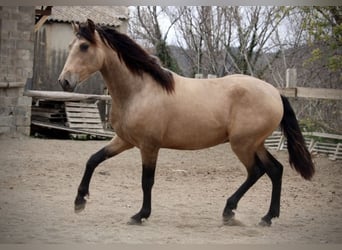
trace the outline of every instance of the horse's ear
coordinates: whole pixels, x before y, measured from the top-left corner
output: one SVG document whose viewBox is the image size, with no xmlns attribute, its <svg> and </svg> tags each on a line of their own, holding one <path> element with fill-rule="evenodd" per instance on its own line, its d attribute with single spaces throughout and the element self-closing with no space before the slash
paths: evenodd
<svg viewBox="0 0 342 250">
<path fill-rule="evenodd" d="M 94 34 L 95 28 L 95 24 L 91 19 L 87 19 L 87 21 L 88 27 L 92 34 L 93 32 Z"/>
<path fill-rule="evenodd" d="M 79 25 L 77 23 L 73 22 L 71 22 L 72 27 L 74 34 L 78 33 L 79 31 Z"/>
</svg>

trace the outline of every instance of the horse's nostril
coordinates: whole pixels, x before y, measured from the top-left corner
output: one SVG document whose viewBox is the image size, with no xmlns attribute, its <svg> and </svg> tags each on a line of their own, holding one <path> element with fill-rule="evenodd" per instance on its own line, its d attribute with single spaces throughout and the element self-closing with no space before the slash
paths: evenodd
<svg viewBox="0 0 342 250">
<path fill-rule="evenodd" d="M 64 87 L 66 88 L 70 88 L 70 84 L 68 80 L 64 80 Z"/>
<path fill-rule="evenodd" d="M 64 91 L 72 91 L 73 89 L 69 81 L 65 79 L 59 79 L 58 81 L 61 86 L 62 87 Z"/>
</svg>

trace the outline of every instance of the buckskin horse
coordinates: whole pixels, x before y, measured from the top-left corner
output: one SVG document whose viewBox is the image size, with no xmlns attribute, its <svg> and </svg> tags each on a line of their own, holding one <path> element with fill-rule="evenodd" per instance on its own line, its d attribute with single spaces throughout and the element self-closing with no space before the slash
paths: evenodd
<svg viewBox="0 0 342 250">
<path fill-rule="evenodd" d="M 89 158 L 75 200 L 75 212 L 83 211 L 86 204 L 86 197 L 89 193 L 89 184 L 95 168 L 103 161 L 134 147 L 140 149 L 142 161 L 142 180 L 143 200 L 142 207 L 138 213 L 131 217 L 131 224 L 139 224 L 151 215 L 151 194 L 159 148 L 166 148 L 184 150 L 198 150 L 229 142 L 233 151 L 247 169 L 247 179 L 227 201 L 223 213 L 224 222 L 229 222 L 234 216 L 234 212 L 240 199 L 258 179 L 266 173 L 271 180 L 272 190 L 270 206 L 267 213 L 261 220 L 260 225 L 270 226 L 272 218 L 279 217 L 283 167 L 264 146 L 264 141 L 279 125 L 288 141 L 289 163 L 304 179 L 311 179 L 314 173 L 314 166 L 310 154 L 307 149 L 294 112 L 287 98 L 283 96 L 270 84 L 256 78 L 244 75 L 231 75 L 214 79 L 193 79 L 183 77 L 162 67 L 156 57 L 149 54 L 129 37 L 109 27 L 96 25 L 89 18 L 86 23 L 72 24 L 76 38 L 71 42 L 68 57 L 58 80 L 65 91 L 73 91 L 75 87 L 96 72 L 100 71 L 112 98 L 111 123 L 116 135 L 108 144 Z"/>
</svg>

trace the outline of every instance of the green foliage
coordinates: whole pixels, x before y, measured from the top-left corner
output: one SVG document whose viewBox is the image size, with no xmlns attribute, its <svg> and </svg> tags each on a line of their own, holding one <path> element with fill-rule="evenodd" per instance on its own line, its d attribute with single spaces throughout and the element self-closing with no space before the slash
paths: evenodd
<svg viewBox="0 0 342 250">
<path fill-rule="evenodd" d="M 341 70 L 342 68 L 342 55 L 331 55 L 333 56 L 329 57 L 328 62 L 328 66 L 330 70 L 336 72 Z"/>
<path fill-rule="evenodd" d="M 321 127 L 319 123 L 318 123 L 313 119 L 309 117 L 308 117 L 304 119 L 301 119 L 299 122 L 300 127 L 303 132 L 314 132 L 321 131 Z"/>
<path fill-rule="evenodd" d="M 156 46 L 156 55 L 160 60 L 161 61 L 163 66 L 178 74 L 182 74 L 181 70 L 178 65 L 177 61 L 174 59 L 168 46 L 167 45 L 165 40 L 162 40 L 158 42 Z"/>
<path fill-rule="evenodd" d="M 331 6 L 329 7 L 302 7 L 302 11 L 304 12 L 305 16 L 303 20 L 303 29 L 307 32 L 308 36 L 308 42 L 313 48 L 310 59 L 305 63 L 314 63 L 319 60 L 324 60 L 329 70 L 334 71 L 340 70 L 342 67 L 342 6 Z M 322 53 L 321 49 L 314 47 L 321 45 L 329 48 L 329 52 L 328 50 L 327 53 Z"/>
</svg>

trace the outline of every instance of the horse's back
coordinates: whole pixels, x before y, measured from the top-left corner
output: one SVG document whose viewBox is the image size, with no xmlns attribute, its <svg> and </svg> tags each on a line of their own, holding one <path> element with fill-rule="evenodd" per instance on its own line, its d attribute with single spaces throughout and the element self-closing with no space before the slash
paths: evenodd
<svg viewBox="0 0 342 250">
<path fill-rule="evenodd" d="M 220 109 L 240 109 L 244 110 L 251 109 L 255 111 L 260 115 L 264 110 L 268 110 L 273 115 L 282 117 L 282 103 L 279 92 L 275 87 L 268 83 L 255 77 L 238 74 L 230 75 L 224 77 L 211 79 L 199 79 L 181 78 L 176 89 L 176 95 L 179 95 L 189 103 L 196 100 L 201 100 L 202 106 L 207 106 Z"/>
</svg>

